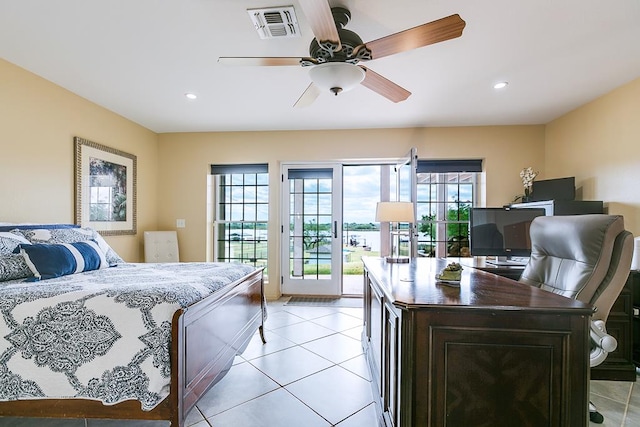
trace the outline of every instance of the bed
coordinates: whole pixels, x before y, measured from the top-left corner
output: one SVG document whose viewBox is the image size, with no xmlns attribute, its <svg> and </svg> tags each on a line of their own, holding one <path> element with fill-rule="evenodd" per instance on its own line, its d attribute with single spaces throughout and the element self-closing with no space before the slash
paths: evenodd
<svg viewBox="0 0 640 427">
<path fill-rule="evenodd" d="M 264 343 L 263 325 L 266 314 L 262 269 L 242 264 L 213 263 L 140 264 L 123 262 L 95 230 L 64 225 L 0 226 L 0 415 L 5 416 L 169 420 L 172 427 L 183 427 L 186 416 L 204 394 L 228 372 L 236 355 L 241 353 L 258 330 Z"/>
</svg>

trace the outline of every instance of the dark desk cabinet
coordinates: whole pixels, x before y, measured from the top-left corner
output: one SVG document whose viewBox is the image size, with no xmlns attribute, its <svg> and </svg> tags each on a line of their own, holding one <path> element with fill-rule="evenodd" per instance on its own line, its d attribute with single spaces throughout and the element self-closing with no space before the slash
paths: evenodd
<svg viewBox="0 0 640 427">
<path fill-rule="evenodd" d="M 372 376 L 372 386 L 381 426 L 392 427 L 496 425 L 584 426 L 588 424 L 588 321 L 591 309 L 588 305 L 472 268 L 464 269 L 460 287 L 452 287 L 435 281 L 434 275 L 446 266 L 446 260 L 428 258 L 414 259 L 408 264 L 389 264 L 380 258 L 364 257 L 365 281 L 363 346 Z"/>
</svg>

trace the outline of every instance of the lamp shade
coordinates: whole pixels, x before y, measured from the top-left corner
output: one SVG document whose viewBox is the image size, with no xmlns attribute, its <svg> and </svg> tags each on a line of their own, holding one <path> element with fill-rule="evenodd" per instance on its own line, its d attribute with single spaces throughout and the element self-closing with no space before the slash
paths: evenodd
<svg viewBox="0 0 640 427">
<path fill-rule="evenodd" d="M 415 222 L 414 209 L 413 203 L 409 202 L 378 202 L 376 212 L 376 222 L 406 222 L 413 223 Z"/>
<path fill-rule="evenodd" d="M 356 65 L 339 62 L 330 62 L 314 66 L 310 69 L 309 74 L 314 84 L 322 90 L 329 90 L 337 95 L 340 91 L 347 91 L 352 89 L 363 81 L 365 76 L 365 71 Z"/>
</svg>

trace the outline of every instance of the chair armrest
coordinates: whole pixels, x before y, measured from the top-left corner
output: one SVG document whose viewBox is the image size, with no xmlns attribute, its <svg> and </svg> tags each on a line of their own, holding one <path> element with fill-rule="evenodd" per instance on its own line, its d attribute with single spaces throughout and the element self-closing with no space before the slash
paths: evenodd
<svg viewBox="0 0 640 427">
<path fill-rule="evenodd" d="M 590 366 L 592 367 L 597 366 L 603 362 L 609 353 L 614 351 L 617 347 L 617 342 L 615 338 L 607 333 L 604 320 L 592 320 L 590 323 L 590 336 L 592 344 L 590 355 Z"/>
</svg>

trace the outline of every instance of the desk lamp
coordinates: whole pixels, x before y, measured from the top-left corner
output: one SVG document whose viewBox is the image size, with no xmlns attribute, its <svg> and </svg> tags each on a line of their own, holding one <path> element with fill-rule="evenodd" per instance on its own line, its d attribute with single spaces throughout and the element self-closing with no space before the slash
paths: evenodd
<svg viewBox="0 0 640 427">
<path fill-rule="evenodd" d="M 410 241 L 410 229 L 404 230 L 400 230 L 400 223 L 414 223 L 415 219 L 413 202 L 378 202 L 376 212 L 376 222 L 390 222 L 390 234 L 392 247 L 391 254 L 385 260 L 390 263 L 406 263 L 410 261 L 410 253 L 408 257 L 401 257 L 399 251 L 401 235 L 406 235 Z M 394 229 L 395 222 L 395 231 Z"/>
</svg>

